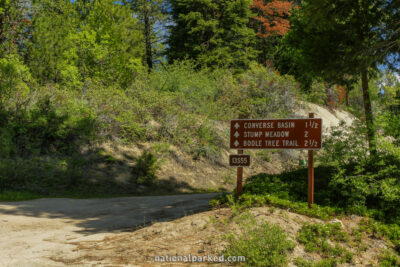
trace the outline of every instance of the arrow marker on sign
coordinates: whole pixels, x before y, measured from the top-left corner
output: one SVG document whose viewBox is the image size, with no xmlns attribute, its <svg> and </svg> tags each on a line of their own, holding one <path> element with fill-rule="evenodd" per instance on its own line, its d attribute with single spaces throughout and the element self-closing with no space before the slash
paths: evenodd
<svg viewBox="0 0 400 267">
<path fill-rule="evenodd" d="M 236 140 L 234 144 L 236 147 L 239 145 L 239 142 Z"/>
<path fill-rule="evenodd" d="M 241 135 L 236 131 L 237 132 L 233 135 L 237 138 Z"/>
<path fill-rule="evenodd" d="M 234 127 L 235 127 L 237 130 L 240 126 L 237 122 Z"/>
</svg>

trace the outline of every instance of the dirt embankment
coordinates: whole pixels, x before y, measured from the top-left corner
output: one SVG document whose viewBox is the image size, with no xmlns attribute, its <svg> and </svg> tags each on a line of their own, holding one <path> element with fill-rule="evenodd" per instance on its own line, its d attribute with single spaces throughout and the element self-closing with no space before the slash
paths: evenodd
<svg viewBox="0 0 400 267">
<path fill-rule="evenodd" d="M 181 218 L 171 222 L 160 222 L 132 233 L 124 233 L 108 236 L 99 242 L 82 241 L 74 243 L 80 252 L 79 256 L 66 256 L 52 259 L 61 262 L 82 265 L 93 262 L 101 266 L 215 266 L 213 262 L 191 263 L 161 263 L 155 261 L 158 256 L 185 256 L 190 255 L 198 257 L 211 256 L 220 258 L 227 243 L 224 235 L 234 233 L 240 225 L 234 225 L 232 210 L 226 208 L 201 213 Z M 267 207 L 251 208 L 251 213 L 258 222 L 268 222 L 280 226 L 289 236 L 291 240 L 296 241 L 297 234 L 303 225 L 307 223 L 332 223 L 311 218 L 284 210 Z M 359 252 L 359 247 L 352 244 L 343 244 L 348 250 L 355 254 L 351 264 L 345 263 L 339 266 L 377 266 L 380 252 L 391 247 L 383 240 L 372 236 L 363 237 L 361 244 L 363 252 Z M 299 257 L 307 260 L 318 261 L 322 259 L 318 254 L 306 252 L 304 245 L 296 242 L 296 246 L 289 256 L 289 266 L 294 267 L 293 261 Z M 344 231 L 351 235 L 358 226 L 362 217 L 353 216 L 344 218 L 339 221 L 343 226 Z M 219 263 L 219 266 L 233 266 L 227 263 Z"/>
</svg>

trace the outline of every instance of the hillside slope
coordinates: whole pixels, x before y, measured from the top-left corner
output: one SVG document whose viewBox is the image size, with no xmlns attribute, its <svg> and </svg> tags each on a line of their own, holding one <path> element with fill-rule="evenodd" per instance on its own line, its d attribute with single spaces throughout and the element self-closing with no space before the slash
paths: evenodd
<svg viewBox="0 0 400 267">
<path fill-rule="evenodd" d="M 214 123 L 214 126 L 223 141 L 222 145 L 221 155 L 217 160 L 213 161 L 202 158 L 194 159 L 192 155 L 186 153 L 179 147 L 170 145 L 161 153 L 162 160 L 160 164 L 160 169 L 157 173 L 157 177 L 166 185 L 173 187 L 178 191 L 189 192 L 196 189 L 211 190 L 216 190 L 223 189 L 232 190 L 235 186 L 236 169 L 228 166 L 228 158 L 229 154 L 235 154 L 237 151 L 229 149 L 228 145 L 229 135 L 229 122 L 223 122 L 219 121 Z M 110 156 L 118 162 L 122 162 L 125 164 L 106 164 L 103 162 L 92 166 L 93 168 L 87 174 L 95 177 L 113 177 L 118 181 L 122 183 L 128 181 L 132 174 L 131 167 L 134 166 L 134 160 L 129 160 L 137 158 L 145 152 L 155 147 L 159 147 L 159 144 L 146 142 L 130 146 L 121 146 L 110 144 L 102 145 L 105 154 Z M 272 174 L 276 174 L 289 169 L 298 168 L 298 159 L 306 159 L 306 151 L 294 150 L 251 150 L 247 151 L 252 157 L 252 165 L 244 170 L 244 176 L 248 177 L 262 172 Z M 311 103 L 302 102 L 299 108 L 297 108 L 290 118 L 304 118 L 308 117 L 308 113 L 313 112 L 317 118 L 322 118 L 323 122 L 323 135 L 329 133 L 329 129 L 334 126 L 338 126 L 341 120 L 349 125 L 353 122 L 354 118 L 350 113 L 340 110 L 330 110 L 325 107 Z"/>
</svg>

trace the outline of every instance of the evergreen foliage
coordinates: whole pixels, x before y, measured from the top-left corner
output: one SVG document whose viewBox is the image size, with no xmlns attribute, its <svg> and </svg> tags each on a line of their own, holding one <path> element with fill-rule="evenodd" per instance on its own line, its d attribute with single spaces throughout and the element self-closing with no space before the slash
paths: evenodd
<svg viewBox="0 0 400 267">
<path fill-rule="evenodd" d="M 137 27 L 137 21 L 128 7 L 117 5 L 112 0 L 98 1 L 77 1 L 73 3 L 64 0 L 54 1 L 43 0 L 36 3 L 32 9 L 32 41 L 29 45 L 29 65 L 34 76 L 42 83 L 53 82 L 76 88 L 81 88 L 87 79 L 100 79 L 107 84 L 115 83 L 124 86 L 131 82 L 142 68 L 142 35 Z"/>
<path fill-rule="evenodd" d="M 165 32 L 163 32 L 168 22 L 168 17 L 167 10 L 168 6 L 167 1 L 163 0 L 124 0 L 121 2 L 125 5 L 129 5 L 139 20 L 139 25 L 144 37 L 145 59 L 146 64 L 149 70 L 153 69 L 154 63 L 162 60 L 163 55 L 165 48 Z"/>
<path fill-rule="evenodd" d="M 211 0 L 171 0 L 172 13 L 172 17 L 175 24 L 171 26 L 170 35 L 168 42 L 169 47 L 167 51 L 168 61 L 187 59 L 195 59 L 200 65 L 215 68 L 224 66 L 236 69 L 242 69 L 248 67 L 251 60 L 255 59 L 256 52 L 253 46 L 255 42 L 255 34 L 253 30 L 247 27 L 252 14 L 249 7 L 251 3 L 249 0 L 223 0 L 219 1 Z"/>
</svg>

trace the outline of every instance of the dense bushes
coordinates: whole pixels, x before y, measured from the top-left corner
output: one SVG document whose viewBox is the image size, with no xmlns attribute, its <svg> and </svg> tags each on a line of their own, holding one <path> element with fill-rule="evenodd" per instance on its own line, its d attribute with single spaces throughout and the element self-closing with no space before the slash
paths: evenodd
<svg viewBox="0 0 400 267">
<path fill-rule="evenodd" d="M 3 94 L 0 123 L 1 146 L 0 156 L 9 162 L 2 166 L 2 181 L 5 189 L 20 187 L 27 180 L 42 181 L 46 180 L 61 184 L 52 178 L 58 175 L 66 181 L 71 180 L 66 173 L 60 174 L 56 157 L 60 161 L 68 161 L 69 169 L 79 170 L 79 164 L 72 163 L 69 158 L 80 153 L 80 147 L 87 146 L 92 143 L 109 141 L 126 144 L 149 141 L 173 144 L 192 155 L 195 160 L 202 158 L 219 163 L 221 158 L 220 153 L 226 133 L 221 131 L 223 123 L 242 114 L 249 117 L 273 117 L 289 113 L 295 107 L 297 94 L 295 81 L 289 77 L 282 77 L 272 70 L 255 64 L 245 73 L 235 76 L 228 70 L 219 70 L 197 69 L 191 61 L 179 62 L 148 74 L 143 72 L 131 83 L 123 88 L 117 83 L 110 85 L 95 79 L 87 79 L 77 88 L 62 83 L 41 85 L 30 82 L 29 69 L 23 68 L 16 61 L 3 62 L 2 75 L 13 73 L 11 82 L 0 84 L 9 94 Z M 42 158 L 50 155 L 55 158 L 51 162 L 54 166 L 52 171 L 43 170 L 49 163 Z M 143 177 L 143 181 L 137 176 L 137 181 L 143 184 L 152 183 L 154 177 Z M 11 166 L 19 169 L 15 172 L 10 170 Z M 31 160 L 41 162 L 32 165 Z"/>
<path fill-rule="evenodd" d="M 300 201 L 307 201 L 307 169 L 302 169 L 290 172 L 286 172 L 278 175 L 273 175 L 261 174 L 248 178 L 244 187 L 246 193 L 259 195 L 262 194 L 272 194 L 280 198 L 284 199 Z M 327 198 L 329 201 L 334 195 L 329 194 L 324 190 L 329 186 L 329 181 L 334 173 L 334 168 L 328 167 L 317 167 L 315 170 L 315 200 L 317 203 L 326 202 Z"/>
<path fill-rule="evenodd" d="M 148 75 L 144 74 L 127 88 L 105 86 L 100 83 L 89 82 L 79 91 L 73 91 L 55 86 L 38 89 L 42 92 L 48 92 L 57 109 L 77 117 L 84 117 L 89 116 L 95 120 L 99 127 L 97 132 L 100 139 L 118 139 L 126 143 L 138 141 L 155 140 L 163 140 L 181 146 L 196 157 L 203 156 L 211 158 L 218 152 L 221 142 L 220 138 L 216 131 L 219 122 L 238 117 L 238 113 L 246 111 L 248 117 L 272 117 L 290 112 L 295 105 L 294 98 L 289 96 L 296 96 L 296 87 L 295 82 L 287 77 L 282 77 L 273 71 L 255 64 L 245 75 L 234 77 L 228 70 L 220 70 L 210 71 L 205 69 L 196 71 L 194 66 L 189 62 L 180 62 Z"/>
<path fill-rule="evenodd" d="M 385 218 L 390 219 L 399 218 L 400 214 L 398 210 L 400 203 L 400 148 L 384 137 L 380 137 L 377 142 L 378 152 L 376 156 L 369 156 L 366 145 L 362 138 L 366 130 L 359 126 L 350 128 L 340 127 L 334 130 L 331 136 L 327 138 L 324 143 L 324 152 L 321 158 L 325 165 L 329 165 L 335 167 L 335 173 L 332 177 L 329 186 L 333 194 L 337 195 L 339 204 L 354 207 L 367 207 L 379 210 L 376 214 L 381 219 Z"/>
<path fill-rule="evenodd" d="M 43 97 L 30 108 L 18 109 L 1 109 L 0 132 L 1 141 L 0 152 L 0 191 L 8 189 L 29 191 L 37 193 L 46 193 L 52 189 L 68 188 L 79 186 L 86 161 L 79 156 L 80 146 L 93 140 L 95 136 L 96 123 L 91 116 L 74 117 L 56 110 L 49 97 Z"/>
<path fill-rule="evenodd" d="M 281 76 L 273 70 L 269 70 L 256 64 L 250 66 L 250 70 L 241 77 L 243 92 L 247 98 L 241 104 L 242 107 L 247 109 L 248 114 L 243 114 L 251 118 L 264 118 L 285 117 L 293 111 L 297 103 L 295 99 L 299 97 L 298 86 L 292 76 Z"/>
<path fill-rule="evenodd" d="M 81 188 L 87 189 L 89 187 L 87 181 L 83 179 L 84 170 L 87 165 L 87 162 L 77 155 L 72 155 L 56 158 L 52 158 L 48 156 L 38 156 L 27 159 L 18 157 L 14 158 L 2 159 L 0 165 L 0 188 L 3 190 L 16 190 L 26 192 L 30 192 L 43 195 L 53 194 L 57 192 L 64 192 L 70 190 L 77 190 Z"/>
<path fill-rule="evenodd" d="M 395 112 L 386 111 L 385 113 L 381 114 L 378 118 L 378 122 L 380 122 L 383 132 L 386 136 L 390 136 L 395 139 L 394 140 L 397 145 L 400 145 L 400 113 L 399 111 Z"/>
<path fill-rule="evenodd" d="M 370 214 L 376 218 L 390 222 L 398 222 L 400 215 L 398 208 L 400 204 L 400 150 L 389 141 L 383 138 L 378 141 L 378 154 L 374 157 L 368 157 L 367 146 L 362 138 L 364 129 L 358 127 L 348 127 L 340 126 L 333 130 L 330 136 L 324 137 L 324 149 L 315 157 L 320 160 L 320 165 L 315 170 L 315 202 L 322 205 L 338 206 L 344 208 L 348 211 L 363 214 Z M 280 198 L 297 201 L 306 201 L 307 191 L 307 169 L 296 170 L 278 175 L 258 175 L 248 179 L 244 188 L 245 193 L 256 195 L 269 194 Z"/>
<path fill-rule="evenodd" d="M 30 110 L 19 110 L 12 112 L 3 112 L 4 119 L 1 124 L 2 134 L 2 140 L 8 144 L 1 148 L 1 154 L 4 156 L 15 156 L 28 157 L 34 155 L 42 155 L 50 153 L 69 154 L 81 144 L 86 143 L 95 136 L 95 121 L 89 116 L 73 120 L 68 114 L 60 114 L 51 103 L 49 98 L 44 97 Z"/>
<path fill-rule="evenodd" d="M 6 57 L 0 58 L 0 103 L 2 107 L 7 104 L 13 107 L 18 107 L 25 101 L 28 94 L 30 90 L 29 86 L 33 83 L 29 69 L 21 61 L 17 55 L 11 54 Z M 12 97 L 12 101 L 7 101 L 11 99 Z"/>
</svg>

